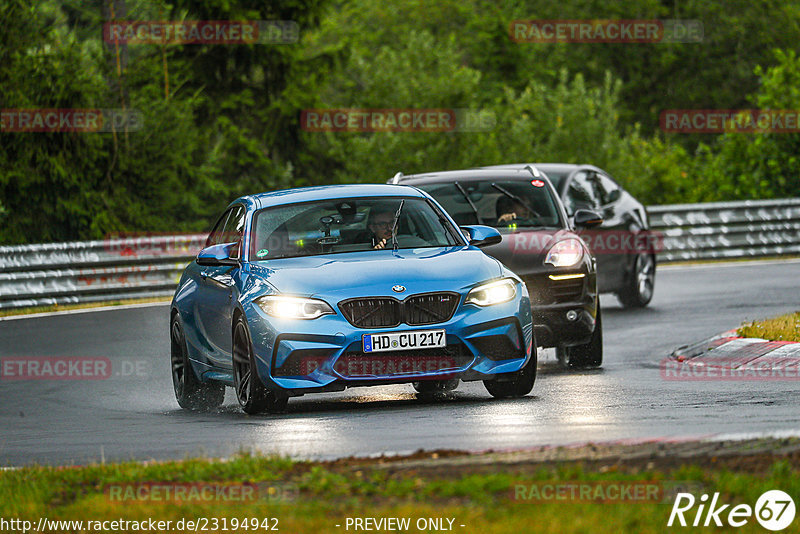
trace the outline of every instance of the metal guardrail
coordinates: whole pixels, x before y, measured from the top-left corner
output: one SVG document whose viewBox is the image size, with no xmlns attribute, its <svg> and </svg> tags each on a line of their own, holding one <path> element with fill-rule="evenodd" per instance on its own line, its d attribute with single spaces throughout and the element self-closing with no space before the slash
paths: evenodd
<svg viewBox="0 0 800 534">
<path fill-rule="evenodd" d="M 663 247 L 657 256 L 660 262 L 788 255 L 800 254 L 800 199 L 786 199 L 655 206 L 648 207 L 651 229 L 663 235 Z"/>
<path fill-rule="evenodd" d="M 171 296 L 185 266 L 197 253 L 205 241 L 206 235 L 155 236 L 127 237 L 99 241 L 45 244 L 0 247 L 0 309 L 151 297 Z M 659 262 L 800 254 L 800 199 L 653 206 L 648 208 L 652 231 L 661 236 L 662 249 L 658 254 Z"/>
<path fill-rule="evenodd" d="M 172 294 L 187 263 L 192 260 L 205 242 L 207 235 L 149 236 L 125 237 L 98 241 L 42 244 L 0 247 L 0 309 L 126 299 L 168 296 Z"/>
</svg>

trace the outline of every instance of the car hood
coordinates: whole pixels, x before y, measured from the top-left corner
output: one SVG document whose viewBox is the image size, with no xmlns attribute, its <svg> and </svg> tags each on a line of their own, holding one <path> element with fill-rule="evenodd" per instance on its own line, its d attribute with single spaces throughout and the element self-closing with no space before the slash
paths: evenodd
<svg viewBox="0 0 800 534">
<path fill-rule="evenodd" d="M 433 291 L 463 291 L 483 281 L 497 278 L 503 274 L 503 268 L 498 261 L 486 255 L 475 247 L 457 247 L 371 251 L 270 260 L 251 263 L 250 272 L 266 281 L 281 293 L 294 295 L 323 297 L 336 301 L 359 296 L 394 296 L 401 299 L 408 295 Z M 398 285 L 405 286 L 405 291 L 397 293 L 392 288 Z"/>
</svg>

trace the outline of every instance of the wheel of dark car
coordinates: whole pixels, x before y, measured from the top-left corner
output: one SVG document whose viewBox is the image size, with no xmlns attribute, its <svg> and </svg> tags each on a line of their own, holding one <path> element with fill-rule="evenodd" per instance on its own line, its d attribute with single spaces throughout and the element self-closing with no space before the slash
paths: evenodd
<svg viewBox="0 0 800 534">
<path fill-rule="evenodd" d="M 537 356 L 535 344 L 534 344 L 531 357 L 527 364 L 520 370 L 516 372 L 499 375 L 492 379 L 484 381 L 484 385 L 489 393 L 496 398 L 522 397 L 531 392 L 536 378 L 537 368 Z"/>
<path fill-rule="evenodd" d="M 598 302 L 597 312 L 595 326 L 592 336 L 589 342 L 586 344 L 556 349 L 561 353 L 558 356 L 559 360 L 572 368 L 583 368 L 598 367 L 602 365 L 603 355 L 602 320 L 601 310 Z"/>
<path fill-rule="evenodd" d="M 646 307 L 653 297 L 655 278 L 655 257 L 651 254 L 642 253 L 636 255 L 630 274 L 626 278 L 625 285 L 617 295 L 620 302 L 626 307 L 635 308 Z"/>
<path fill-rule="evenodd" d="M 247 328 L 243 318 L 239 317 L 234 327 L 232 359 L 234 387 L 239 404 L 246 413 L 255 414 L 263 412 L 276 413 L 284 411 L 288 401 L 288 397 L 266 389 L 259 377 L 256 369 L 252 346 Z"/>
<path fill-rule="evenodd" d="M 411 384 L 420 395 L 434 395 L 438 393 L 455 390 L 459 384 L 459 379 L 454 379 L 450 380 L 430 380 L 415 382 Z"/>
<path fill-rule="evenodd" d="M 218 407 L 223 403 L 225 390 L 224 384 L 214 381 L 201 382 L 197 377 L 192 368 L 188 358 L 188 351 L 185 338 L 179 317 L 176 313 L 171 321 L 170 331 L 171 343 L 171 367 L 174 390 L 178 404 L 184 409 L 195 411 L 207 411 Z"/>
</svg>

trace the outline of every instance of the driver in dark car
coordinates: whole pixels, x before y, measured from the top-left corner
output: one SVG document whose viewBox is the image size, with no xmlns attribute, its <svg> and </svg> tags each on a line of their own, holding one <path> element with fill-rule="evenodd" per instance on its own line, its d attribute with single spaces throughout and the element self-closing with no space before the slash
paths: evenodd
<svg viewBox="0 0 800 534">
<path fill-rule="evenodd" d="M 496 206 L 496 213 L 498 214 L 497 221 L 498 224 L 508 223 L 517 219 L 529 219 L 531 216 L 531 212 L 520 202 L 506 196 L 502 196 L 498 198 Z"/>
</svg>

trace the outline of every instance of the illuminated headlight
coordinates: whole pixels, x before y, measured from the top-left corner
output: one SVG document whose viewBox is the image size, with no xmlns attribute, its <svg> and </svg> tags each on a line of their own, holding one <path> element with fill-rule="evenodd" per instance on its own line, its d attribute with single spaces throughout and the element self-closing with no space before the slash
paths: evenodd
<svg viewBox="0 0 800 534">
<path fill-rule="evenodd" d="M 582 243 L 577 239 L 571 238 L 560 241 L 551 247 L 546 256 L 544 263 L 550 264 L 556 267 L 568 267 L 576 265 L 583 258 L 583 248 Z"/>
<path fill-rule="evenodd" d="M 467 295 L 466 302 L 480 306 L 489 306 L 506 302 L 512 300 L 516 295 L 516 284 L 514 280 L 510 279 L 503 279 L 501 280 L 480 285 L 472 289 Z"/>
<path fill-rule="evenodd" d="M 315 319 L 321 316 L 334 313 L 331 307 L 325 302 L 321 300 L 305 298 L 282 296 L 266 296 L 255 300 L 264 312 L 273 317 L 291 319 Z"/>
</svg>

